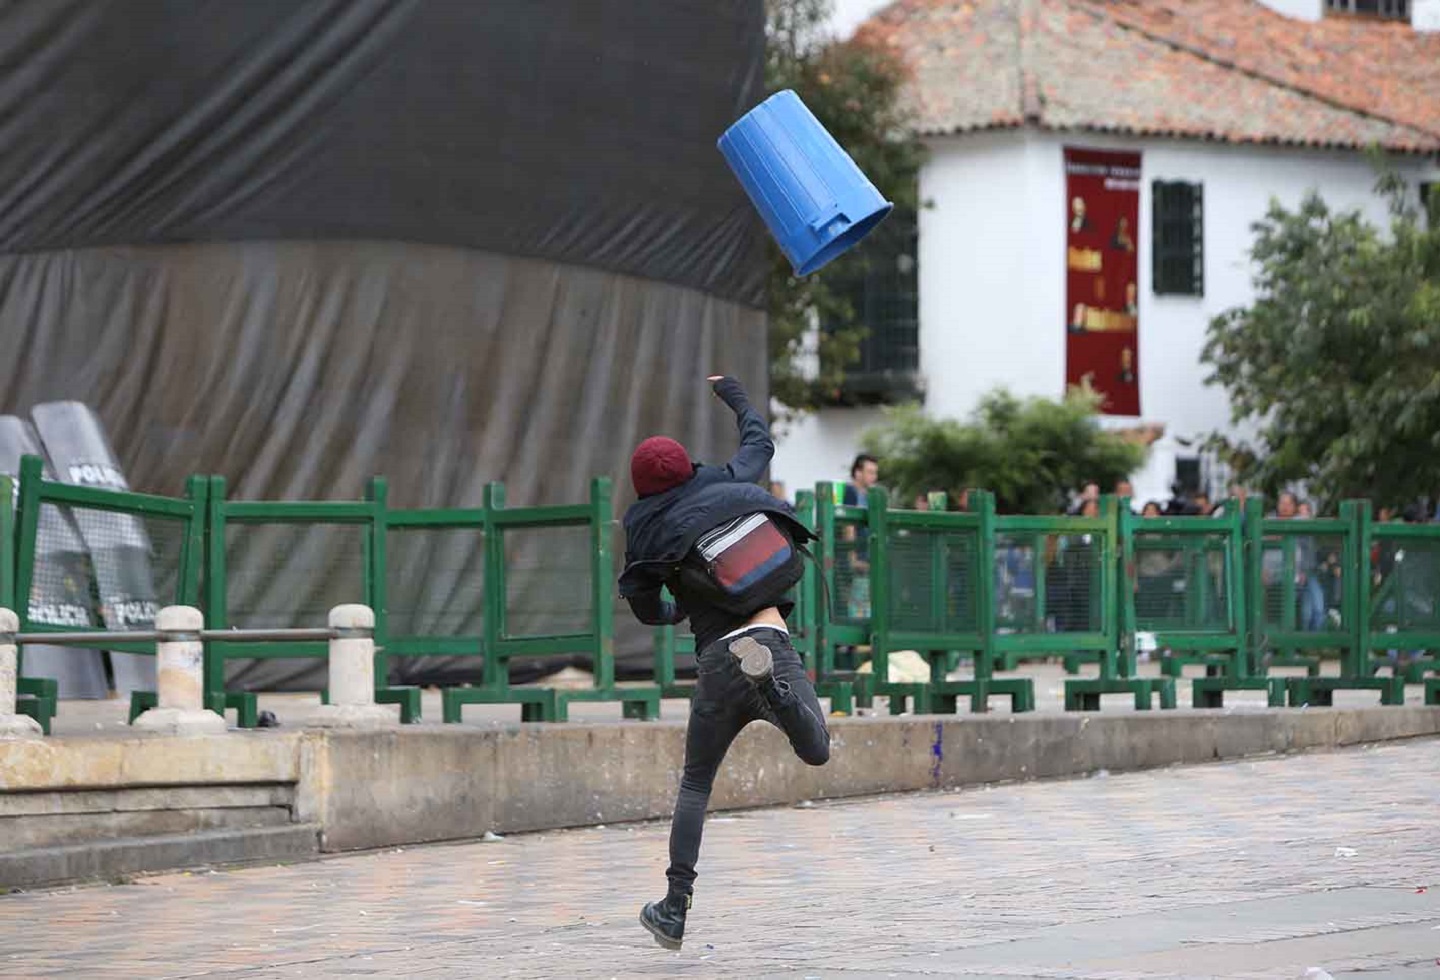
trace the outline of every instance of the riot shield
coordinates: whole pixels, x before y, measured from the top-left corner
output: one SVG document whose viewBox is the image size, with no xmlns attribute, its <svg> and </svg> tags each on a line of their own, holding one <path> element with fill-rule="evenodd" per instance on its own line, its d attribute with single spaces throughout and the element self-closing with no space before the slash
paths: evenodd
<svg viewBox="0 0 1440 980">
<path fill-rule="evenodd" d="M 135 630 L 152 628 L 159 604 L 152 567 L 152 543 L 141 520 L 129 515 L 78 508 L 71 515 L 90 554 L 100 605 L 100 617 L 107 630 Z M 122 491 L 129 488 L 98 416 L 84 403 L 68 401 L 37 404 L 30 413 L 52 466 L 60 482 Z M 123 696 L 134 690 L 155 690 L 155 661 L 153 656 L 109 652 L 115 689 Z"/>
<path fill-rule="evenodd" d="M 89 554 L 69 515 L 56 505 L 44 505 L 38 516 L 32 584 L 28 601 L 28 617 L 31 623 L 85 629 L 95 629 L 93 583 Z M 110 687 L 105 676 L 102 651 L 31 644 L 22 649 L 22 676 L 57 679 L 60 699 L 105 698 Z M 29 422 L 17 416 L 0 416 L 0 473 L 18 477 L 22 455 L 44 456 L 42 448 Z M 45 478 L 54 480 L 53 472 L 46 471 Z M 18 499 L 18 479 L 14 489 Z"/>
</svg>

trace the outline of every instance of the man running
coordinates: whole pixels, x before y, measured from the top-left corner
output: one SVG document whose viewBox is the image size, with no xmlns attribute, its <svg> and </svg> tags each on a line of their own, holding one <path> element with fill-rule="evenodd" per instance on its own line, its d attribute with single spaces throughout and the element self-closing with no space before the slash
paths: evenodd
<svg viewBox="0 0 1440 980">
<path fill-rule="evenodd" d="M 717 375 L 708 379 L 715 394 L 735 412 L 741 439 L 740 449 L 725 467 L 694 464 L 681 444 L 665 437 L 649 437 L 636 448 L 631 461 L 632 482 L 640 499 L 625 512 L 626 564 L 618 585 L 639 620 L 650 625 L 675 624 L 689 617 L 696 640 L 698 677 L 687 730 L 684 769 L 671 827 L 667 896 L 644 906 L 639 919 L 662 947 L 679 950 L 691 897 L 706 808 L 715 776 L 732 741 L 748 723 L 761 718 L 784 731 L 799 758 L 810 765 L 824 765 L 829 759 L 829 734 L 814 688 L 790 640 L 785 618 L 794 606 L 785 596 L 804 573 L 799 546 L 813 537 L 786 504 L 756 484 L 773 456 L 774 446 L 765 423 L 736 379 Z M 675 602 L 662 599 L 661 586 L 668 586 Z"/>
</svg>

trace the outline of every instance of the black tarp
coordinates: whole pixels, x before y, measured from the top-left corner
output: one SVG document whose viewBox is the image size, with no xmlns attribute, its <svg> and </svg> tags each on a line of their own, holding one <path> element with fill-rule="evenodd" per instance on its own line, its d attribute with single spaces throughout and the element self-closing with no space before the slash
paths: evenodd
<svg viewBox="0 0 1440 980">
<path fill-rule="evenodd" d="M 192 471 L 225 474 L 236 498 L 355 499 L 372 473 L 388 476 L 395 506 L 477 505 L 485 481 L 505 481 L 511 505 L 582 501 L 592 475 L 615 478 L 617 514 L 628 501 L 627 450 L 654 431 L 681 437 L 698 456 L 723 457 L 734 445 L 733 424 L 702 383 L 706 373 L 736 372 L 763 397 L 766 369 L 761 229 L 713 144 L 720 131 L 762 96 L 762 0 L 528 0 L 524 2 L 317 0 L 37 2 L 0 5 L 0 411 L 25 416 L 36 403 L 73 398 L 96 409 L 131 487 L 176 495 Z M 238 680 L 253 686 L 315 682 L 315 664 L 267 663 L 248 668 Z M 650 637 L 622 616 L 619 649 L 642 659 Z"/>
<path fill-rule="evenodd" d="M 0 7 L 0 252 L 103 245 L 226 240 L 374 239 L 436 243 L 566 260 L 695 287 L 732 299 L 757 302 L 763 276 L 751 212 L 713 145 L 720 132 L 757 99 L 763 60 L 762 0 L 126 0 L 30 0 Z"/>
</svg>

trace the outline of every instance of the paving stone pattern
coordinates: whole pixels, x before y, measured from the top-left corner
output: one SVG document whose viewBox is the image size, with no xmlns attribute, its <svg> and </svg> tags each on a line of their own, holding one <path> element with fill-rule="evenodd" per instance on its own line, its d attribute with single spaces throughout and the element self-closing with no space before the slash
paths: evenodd
<svg viewBox="0 0 1440 980">
<path fill-rule="evenodd" d="M 12 977 L 435 977 L 472 978 L 747 977 L 1007 977 L 1011 978 L 1300 977 L 1308 967 L 1367 978 L 1440 976 L 1440 740 L 1419 740 L 1333 753 L 729 814 L 711 818 L 685 948 L 676 954 L 655 947 L 636 921 L 639 904 L 662 893 L 667 827 L 659 823 L 513 836 L 497 842 L 399 849 L 292 866 L 155 876 L 124 885 L 0 896 L 0 974 Z"/>
</svg>

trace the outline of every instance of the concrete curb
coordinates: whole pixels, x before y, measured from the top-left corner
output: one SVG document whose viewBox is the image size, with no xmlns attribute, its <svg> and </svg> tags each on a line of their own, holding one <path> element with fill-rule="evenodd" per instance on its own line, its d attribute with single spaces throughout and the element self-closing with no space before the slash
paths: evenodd
<svg viewBox="0 0 1440 980">
<path fill-rule="evenodd" d="M 838 719 L 832 722 L 832 756 L 826 767 L 812 768 L 797 760 L 782 734 L 766 725 L 751 725 L 733 745 L 712 794 L 712 811 L 1029 779 L 1074 776 L 1103 769 L 1115 772 L 1440 734 L 1440 708 L 1389 707 L 1369 709 L 1318 709 L 1235 712 L 1199 710 L 1146 714 Z M 313 766 L 323 793 L 300 793 L 322 830 L 322 850 L 334 851 L 477 837 L 488 831 L 508 833 L 668 817 L 683 766 L 684 724 L 661 722 L 629 725 L 532 725 L 490 730 L 423 728 L 371 733 L 331 733 L 317 749 Z"/>
</svg>

